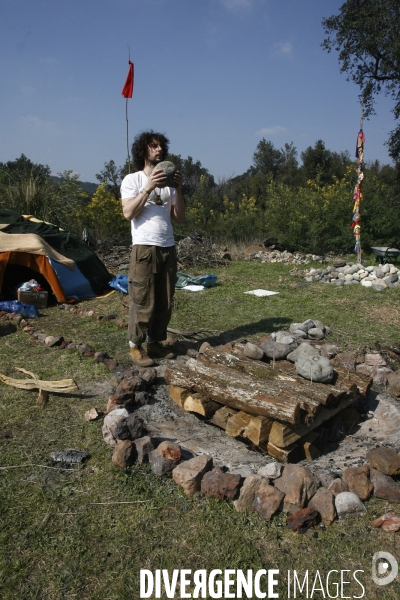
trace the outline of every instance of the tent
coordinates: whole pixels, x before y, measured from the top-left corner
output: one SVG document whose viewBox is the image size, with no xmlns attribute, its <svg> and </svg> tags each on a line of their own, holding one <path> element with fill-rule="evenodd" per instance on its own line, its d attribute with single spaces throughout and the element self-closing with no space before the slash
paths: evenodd
<svg viewBox="0 0 400 600">
<path fill-rule="evenodd" d="M 45 289 L 54 295 L 58 302 L 72 302 L 84 297 L 94 297 L 110 290 L 109 281 L 113 278 L 97 255 L 93 252 L 76 236 L 54 225 L 39 220 L 31 216 L 24 216 L 10 210 L 0 209 L 0 293 L 6 299 L 15 298 L 17 286 L 33 278 Z"/>
</svg>

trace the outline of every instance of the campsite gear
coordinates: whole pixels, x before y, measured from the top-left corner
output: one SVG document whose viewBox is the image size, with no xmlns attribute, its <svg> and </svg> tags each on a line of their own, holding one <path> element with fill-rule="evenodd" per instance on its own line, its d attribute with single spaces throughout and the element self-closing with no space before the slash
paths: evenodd
<svg viewBox="0 0 400 600">
<path fill-rule="evenodd" d="M 217 280 L 217 276 L 213 274 L 209 274 L 197 276 L 193 276 L 182 272 L 178 272 L 177 275 L 176 289 L 182 289 L 188 285 L 201 285 L 207 288 L 211 287 L 215 284 Z"/>
<path fill-rule="evenodd" d="M 108 283 L 112 276 L 95 253 L 91 250 L 76 236 L 54 225 L 40 221 L 30 216 L 25 216 L 10 210 L 0 209 L 0 292 L 6 290 L 11 293 L 14 287 L 27 278 L 27 272 L 33 272 L 42 285 L 47 282 L 48 291 L 54 294 L 58 302 L 66 302 L 76 299 L 100 295 L 109 290 Z M 42 279 L 36 276 L 41 275 Z"/>
<path fill-rule="evenodd" d="M 137 365 L 141 367 L 149 367 L 155 365 L 154 361 L 150 358 L 144 349 L 140 346 L 136 346 L 130 349 L 130 355 L 133 362 Z"/>
<path fill-rule="evenodd" d="M 400 254 L 400 250 L 394 248 L 384 247 L 371 247 L 380 265 L 381 264 L 385 264 L 392 261 L 387 259 L 392 259 L 396 260 Z"/>
<path fill-rule="evenodd" d="M 156 358 L 173 359 L 177 357 L 168 347 L 164 346 L 159 342 L 155 342 L 149 343 L 148 341 L 147 346 L 147 352 L 150 358 Z"/>
<path fill-rule="evenodd" d="M 17 295 L 18 301 L 30 305 L 34 305 L 38 308 L 46 308 L 48 304 L 48 292 L 43 290 L 44 291 L 32 291 L 18 290 Z"/>
<path fill-rule="evenodd" d="M 0 311 L 3 311 L 20 315 L 24 318 L 35 318 L 39 316 L 38 308 L 34 305 L 29 305 L 16 300 L 11 301 L 6 301 L 0 302 Z"/>
</svg>

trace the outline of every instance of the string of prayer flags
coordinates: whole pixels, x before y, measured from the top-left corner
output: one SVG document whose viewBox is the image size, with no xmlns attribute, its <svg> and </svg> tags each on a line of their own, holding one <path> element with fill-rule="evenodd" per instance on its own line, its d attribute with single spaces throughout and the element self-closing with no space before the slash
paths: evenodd
<svg viewBox="0 0 400 600">
<path fill-rule="evenodd" d="M 354 189 L 353 198 L 354 203 L 353 210 L 353 221 L 351 226 L 355 239 L 355 245 L 354 250 L 358 255 L 358 260 L 361 261 L 361 221 L 360 206 L 363 196 L 362 187 L 364 176 L 363 170 L 364 154 L 364 148 L 365 136 L 361 127 L 357 137 L 356 153 L 357 165 L 357 182 Z"/>
</svg>

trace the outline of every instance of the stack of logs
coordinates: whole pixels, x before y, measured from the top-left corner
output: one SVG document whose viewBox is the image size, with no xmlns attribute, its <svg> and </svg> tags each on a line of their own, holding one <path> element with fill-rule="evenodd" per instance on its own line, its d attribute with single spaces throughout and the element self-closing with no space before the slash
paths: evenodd
<svg viewBox="0 0 400 600">
<path fill-rule="evenodd" d="M 242 344 L 235 344 L 230 354 L 208 346 L 196 359 L 190 358 L 184 366 L 168 368 L 165 374 L 171 399 L 187 411 L 198 413 L 226 431 L 227 435 L 245 438 L 260 450 L 282 462 L 293 462 L 303 459 L 314 460 L 320 456 L 320 445 L 318 439 L 325 432 L 320 426 L 349 407 L 356 400 L 367 395 L 372 383 L 371 378 L 343 367 L 335 367 L 336 379 L 333 384 L 316 383 L 298 376 L 293 364 L 285 360 L 268 363 L 245 358 Z"/>
</svg>

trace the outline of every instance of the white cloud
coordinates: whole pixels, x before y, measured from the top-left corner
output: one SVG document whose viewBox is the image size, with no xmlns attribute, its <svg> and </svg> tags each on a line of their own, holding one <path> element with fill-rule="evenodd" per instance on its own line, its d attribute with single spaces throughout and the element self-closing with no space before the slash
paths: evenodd
<svg viewBox="0 0 400 600">
<path fill-rule="evenodd" d="M 291 42 L 287 41 L 288 42 L 281 42 L 274 44 L 274 49 L 273 53 L 276 55 L 281 56 L 288 56 L 292 54 L 293 47 Z"/>
<path fill-rule="evenodd" d="M 263 135 L 261 136 L 268 135 L 275 135 L 283 132 L 288 130 L 286 128 L 278 125 L 275 126 L 267 128 L 263 128 L 258 131 L 257 130 L 257 135 Z"/>
<path fill-rule="evenodd" d="M 227 9 L 232 10 L 250 9 L 252 6 L 254 2 L 254 0 L 220 0 L 220 1 Z"/>
</svg>

